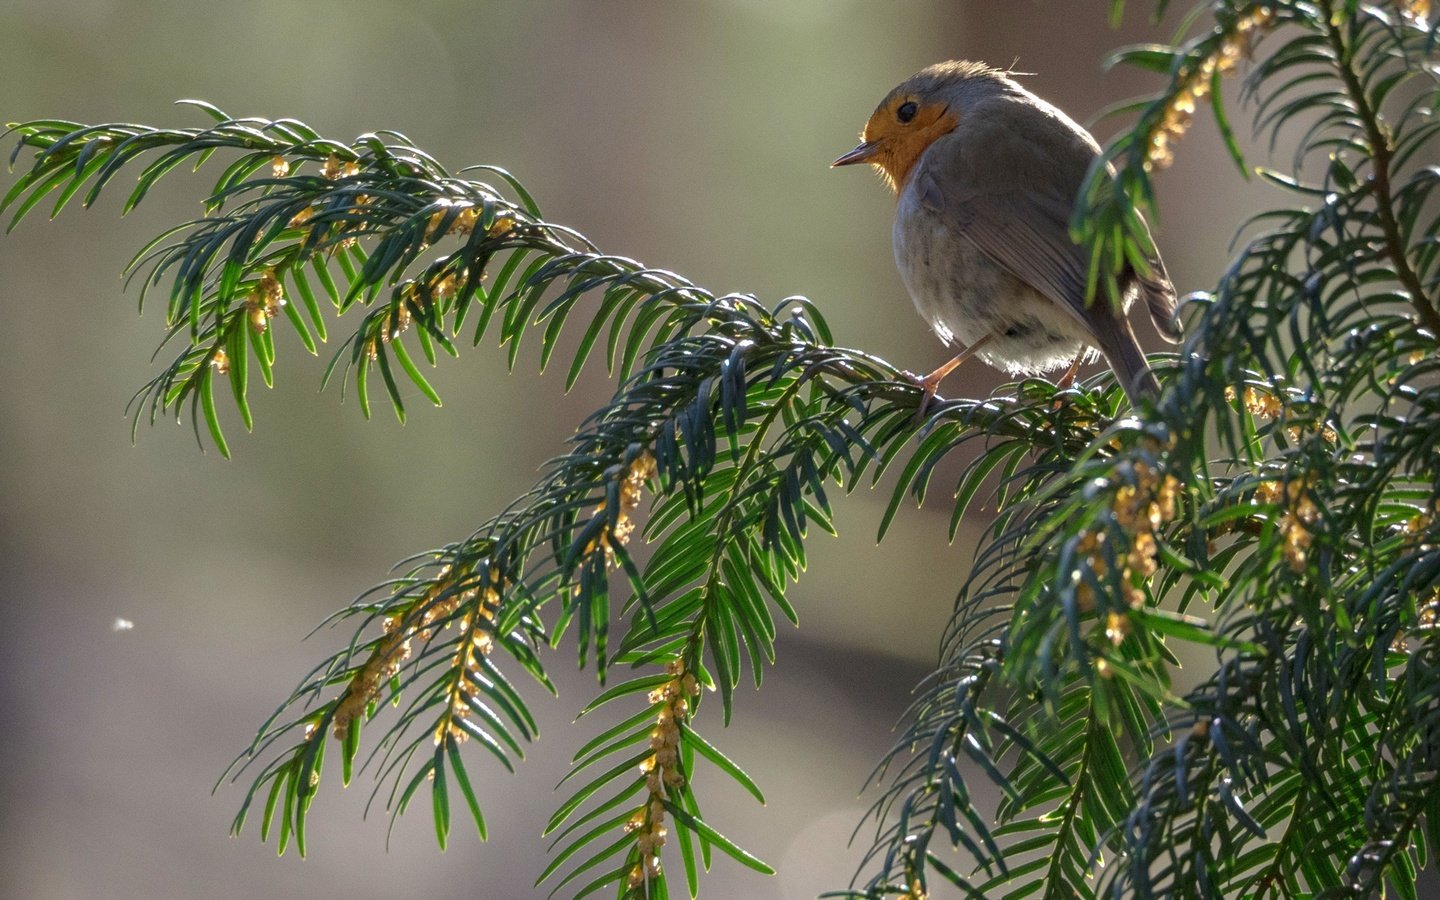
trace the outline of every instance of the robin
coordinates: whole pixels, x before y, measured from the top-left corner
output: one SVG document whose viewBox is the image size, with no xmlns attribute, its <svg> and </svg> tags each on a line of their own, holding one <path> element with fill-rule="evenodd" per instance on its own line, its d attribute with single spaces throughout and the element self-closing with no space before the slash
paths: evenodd
<svg viewBox="0 0 1440 900">
<path fill-rule="evenodd" d="M 958 341 L 964 350 L 918 382 L 924 391 L 922 411 L 946 375 L 971 355 L 1013 375 L 1045 373 L 1069 365 L 1058 386 L 1069 387 L 1082 362 L 1103 354 L 1132 402 L 1159 389 L 1125 313 L 1139 294 L 1161 336 L 1172 343 L 1181 340 L 1175 291 L 1158 255 L 1125 270 L 1119 279 L 1125 308 L 1119 312 L 1102 296 L 1086 304 L 1088 252 L 1070 238 L 1069 225 L 1082 182 L 1102 150 L 1091 134 L 1057 108 L 1024 88 L 1004 72 L 977 62 L 951 61 L 927 67 L 892 90 L 868 119 L 859 145 L 833 162 L 833 167 L 870 162 L 899 197 L 892 241 L 898 269 L 915 306 L 946 345 Z"/>
</svg>

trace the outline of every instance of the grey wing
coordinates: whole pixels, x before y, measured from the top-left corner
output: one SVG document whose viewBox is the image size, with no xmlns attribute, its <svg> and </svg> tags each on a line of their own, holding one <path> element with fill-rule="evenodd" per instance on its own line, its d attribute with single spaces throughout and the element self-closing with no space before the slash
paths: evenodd
<svg viewBox="0 0 1440 900">
<path fill-rule="evenodd" d="M 1103 296 L 1088 311 L 1084 301 L 1089 259 L 1085 249 L 1070 239 L 1069 226 L 1074 197 L 1062 196 L 1032 184 L 1022 191 L 971 186 L 981 179 L 948 173 L 920 172 L 916 175 L 919 201 L 995 262 L 1057 303 L 1092 333 L 1103 318 Z M 1159 255 L 1149 258 L 1150 271 L 1145 274 L 1130 268 L 1122 288 L 1136 287 L 1161 337 L 1174 344 L 1182 338 L 1181 324 L 1176 317 L 1176 294 Z M 948 193 L 941 184 L 951 185 Z"/>
<path fill-rule="evenodd" d="M 943 219 L 954 232 L 969 240 L 996 263 L 1055 302 L 1091 333 L 1094 329 L 1084 305 L 1088 261 L 1082 248 L 1070 240 L 1068 230 L 1071 201 L 1037 191 L 967 190 L 962 187 L 948 196 L 932 173 L 920 171 L 916 186 L 921 203 Z"/>
<path fill-rule="evenodd" d="M 1157 395 L 1158 387 L 1127 319 L 1100 297 L 1088 310 L 1084 300 L 1088 259 L 1083 248 L 1070 240 L 1068 229 L 1071 201 L 1035 188 L 1024 190 L 964 190 L 966 179 L 953 173 L 948 182 L 957 186 L 954 198 L 943 195 L 934 175 L 923 171 L 916 174 L 920 201 L 943 219 L 952 230 L 973 243 L 991 259 L 1047 297 L 1080 324 L 1107 359 L 1133 401 L 1141 394 Z M 1146 294 L 1153 315 L 1156 303 Z"/>
</svg>

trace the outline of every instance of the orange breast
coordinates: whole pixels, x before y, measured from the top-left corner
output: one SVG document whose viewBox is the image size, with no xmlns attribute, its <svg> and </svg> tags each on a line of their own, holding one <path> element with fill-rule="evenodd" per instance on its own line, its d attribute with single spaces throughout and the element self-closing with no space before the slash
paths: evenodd
<svg viewBox="0 0 1440 900">
<path fill-rule="evenodd" d="M 898 193 L 921 155 L 937 139 L 955 129 L 959 123 L 958 115 L 945 103 L 931 103 L 920 107 L 912 121 L 904 126 L 891 120 L 871 120 L 865 131 L 865 139 L 877 141 L 880 149 L 873 162 L 882 172 L 889 186 Z"/>
</svg>

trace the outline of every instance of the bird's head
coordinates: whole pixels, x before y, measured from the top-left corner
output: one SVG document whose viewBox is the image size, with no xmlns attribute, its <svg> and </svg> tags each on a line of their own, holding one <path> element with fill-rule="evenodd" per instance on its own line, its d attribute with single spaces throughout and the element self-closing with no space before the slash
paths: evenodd
<svg viewBox="0 0 1440 900">
<path fill-rule="evenodd" d="M 981 63 L 953 61 L 929 66 L 892 90 L 877 107 L 863 128 L 861 144 L 834 161 L 832 167 L 864 163 L 873 164 L 891 188 L 899 192 L 920 155 L 938 138 L 958 127 L 969 106 L 985 95 L 1004 88 L 1008 81 L 1004 73 Z"/>
</svg>

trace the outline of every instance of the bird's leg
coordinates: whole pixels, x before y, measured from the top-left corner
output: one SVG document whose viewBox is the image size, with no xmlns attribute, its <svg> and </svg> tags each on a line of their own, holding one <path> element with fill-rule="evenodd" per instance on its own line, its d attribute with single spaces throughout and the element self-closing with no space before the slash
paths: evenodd
<svg viewBox="0 0 1440 900">
<path fill-rule="evenodd" d="M 1074 383 L 1086 351 L 1082 348 L 1066 372 L 1055 382 L 1056 394 L 1069 389 Z M 1059 410 L 1063 405 L 1063 401 L 1057 396 L 1052 405 L 1052 411 Z"/>
<path fill-rule="evenodd" d="M 1055 382 L 1057 392 L 1069 389 L 1074 384 L 1085 355 L 1085 351 L 1083 348 L 1077 355 L 1070 367 L 1060 379 Z"/>
<path fill-rule="evenodd" d="M 991 339 L 992 335 L 987 334 L 927 375 L 920 377 L 908 372 L 904 373 L 916 382 L 923 392 L 922 399 L 916 414 L 923 416 L 930 402 L 935 395 L 941 382 L 946 376 L 980 349 Z"/>
</svg>

